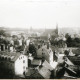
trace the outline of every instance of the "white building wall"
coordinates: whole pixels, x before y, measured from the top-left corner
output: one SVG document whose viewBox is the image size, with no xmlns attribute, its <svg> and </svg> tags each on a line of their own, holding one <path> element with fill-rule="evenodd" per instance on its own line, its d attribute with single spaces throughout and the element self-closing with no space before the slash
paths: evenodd
<svg viewBox="0 0 80 80">
<path fill-rule="evenodd" d="M 13 52 L 14 51 L 13 47 L 14 46 L 10 47 L 10 52 Z"/>
<path fill-rule="evenodd" d="M 19 40 L 19 45 L 22 46 L 22 40 Z"/>
<path fill-rule="evenodd" d="M 50 63 L 53 62 L 53 52 L 50 52 Z"/>
<path fill-rule="evenodd" d="M 21 55 L 15 62 L 15 74 L 18 75 L 23 75 L 23 72 L 27 70 L 26 69 L 28 66 L 28 57 L 24 55 Z"/>
<path fill-rule="evenodd" d="M 29 46 L 30 40 L 27 40 L 26 42 L 27 46 Z"/>
</svg>

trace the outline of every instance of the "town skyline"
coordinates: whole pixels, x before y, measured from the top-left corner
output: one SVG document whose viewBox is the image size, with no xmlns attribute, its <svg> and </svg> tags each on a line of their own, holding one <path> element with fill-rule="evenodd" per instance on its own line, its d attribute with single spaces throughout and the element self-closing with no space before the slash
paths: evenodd
<svg viewBox="0 0 80 80">
<path fill-rule="evenodd" d="M 3 26 L 11 28 L 30 28 L 32 26 L 34 28 L 49 28 L 51 29 L 56 28 L 56 24 L 58 24 L 59 28 L 68 27 L 75 28 L 80 27 L 80 22 L 79 24 L 80 18 L 80 1 L 78 0 L 52 0 L 48 1 L 50 0 L 30 0 L 32 1 L 26 0 L 16 0 L 12 1 L 8 0 L 0 0 L 0 26 Z"/>
</svg>

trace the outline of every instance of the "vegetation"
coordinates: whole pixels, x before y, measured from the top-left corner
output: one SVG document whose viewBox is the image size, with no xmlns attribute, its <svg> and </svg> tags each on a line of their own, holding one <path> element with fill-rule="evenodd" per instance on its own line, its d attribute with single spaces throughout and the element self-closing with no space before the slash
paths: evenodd
<svg viewBox="0 0 80 80">
<path fill-rule="evenodd" d="M 59 40 L 55 40 L 56 37 L 55 36 L 51 36 L 51 41 L 50 39 L 51 45 L 60 47 L 61 46 L 62 46 L 66 43 L 68 47 L 80 47 L 80 38 L 77 37 L 73 38 L 67 33 L 65 36 L 66 40 L 67 41 L 65 41 L 61 39 Z"/>
<path fill-rule="evenodd" d="M 29 46 L 29 53 L 33 53 L 31 54 L 34 55 L 36 54 L 36 48 L 34 44 L 32 43 L 30 43 Z"/>
<path fill-rule="evenodd" d="M 0 36 L 2 36 L 4 38 L 0 38 L 0 44 L 5 44 L 5 45 L 9 44 L 9 41 L 6 39 L 4 37 L 7 37 L 11 35 L 5 32 L 7 31 L 3 30 L 0 30 Z"/>
<path fill-rule="evenodd" d="M 67 34 L 66 40 L 67 38 L 66 43 L 68 47 L 80 47 L 80 38 L 76 37 L 75 38 L 71 38 L 71 36 Z"/>
</svg>

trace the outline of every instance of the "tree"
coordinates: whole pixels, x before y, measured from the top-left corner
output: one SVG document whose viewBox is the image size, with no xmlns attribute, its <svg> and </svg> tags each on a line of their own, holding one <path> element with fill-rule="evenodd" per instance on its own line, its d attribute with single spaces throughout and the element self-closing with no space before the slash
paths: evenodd
<svg viewBox="0 0 80 80">
<path fill-rule="evenodd" d="M 69 51 L 65 50 L 64 53 L 67 57 L 69 55 Z"/>
<path fill-rule="evenodd" d="M 67 39 L 69 39 L 67 38 L 71 36 L 67 33 L 66 32 L 65 37 Z"/>
<path fill-rule="evenodd" d="M 5 36 L 6 34 L 4 30 L 0 30 L 0 35 Z"/>
<path fill-rule="evenodd" d="M 34 55 L 36 54 L 36 49 L 35 45 L 31 43 L 30 45 L 29 43 L 29 53 L 33 53 L 31 54 Z"/>
<path fill-rule="evenodd" d="M 66 41 L 68 47 L 72 47 L 73 43 L 73 38 L 72 40 L 71 36 L 69 36 Z"/>
<path fill-rule="evenodd" d="M 80 43 L 80 39 L 78 38 L 74 38 L 74 41 L 78 43 Z"/>
</svg>

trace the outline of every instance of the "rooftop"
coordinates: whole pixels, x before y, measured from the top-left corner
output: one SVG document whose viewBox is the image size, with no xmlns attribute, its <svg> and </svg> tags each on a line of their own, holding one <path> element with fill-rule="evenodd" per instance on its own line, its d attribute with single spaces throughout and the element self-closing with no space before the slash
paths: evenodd
<svg viewBox="0 0 80 80">
<path fill-rule="evenodd" d="M 46 67 L 42 67 L 39 69 L 39 73 L 46 79 L 49 79 L 50 77 L 51 73 Z"/>
<path fill-rule="evenodd" d="M 43 66 L 47 68 L 49 70 L 53 70 L 53 69 L 49 63 L 45 60 L 42 65 Z"/>
<path fill-rule="evenodd" d="M 1 51 L 0 52 L 0 57 L 9 58 L 11 62 L 12 60 L 13 62 L 17 60 L 16 59 L 22 54 L 14 52 Z"/>
</svg>

